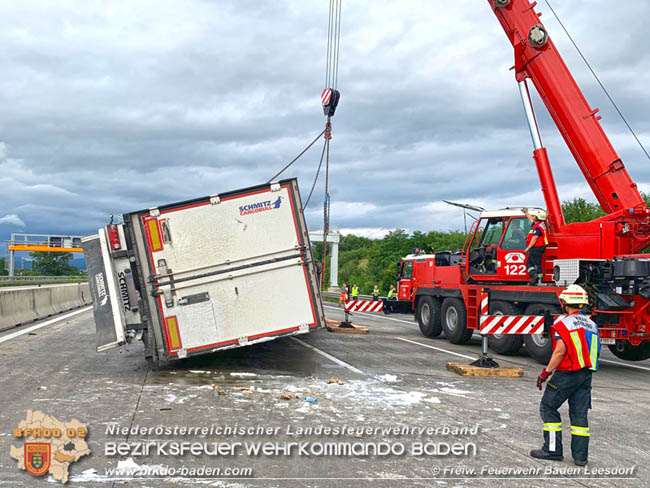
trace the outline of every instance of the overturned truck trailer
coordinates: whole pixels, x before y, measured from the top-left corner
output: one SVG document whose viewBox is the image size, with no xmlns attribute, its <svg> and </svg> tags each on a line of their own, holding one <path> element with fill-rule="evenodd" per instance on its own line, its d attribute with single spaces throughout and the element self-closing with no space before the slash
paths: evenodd
<svg viewBox="0 0 650 488">
<path fill-rule="evenodd" d="M 247 345 L 289 335 L 302 334 L 324 325 L 323 308 L 296 179 L 289 179 L 278 182 L 125 214 L 121 223 L 111 224 L 82 240 L 93 303 L 98 352 L 138 339 L 144 340 L 146 357 L 157 365 L 183 358 Z"/>
</svg>

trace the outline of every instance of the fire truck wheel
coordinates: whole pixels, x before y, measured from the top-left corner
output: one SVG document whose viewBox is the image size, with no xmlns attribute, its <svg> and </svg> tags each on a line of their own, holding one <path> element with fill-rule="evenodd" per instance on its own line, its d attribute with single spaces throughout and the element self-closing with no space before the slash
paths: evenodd
<svg viewBox="0 0 650 488">
<path fill-rule="evenodd" d="M 439 300 L 428 296 L 424 296 L 418 300 L 417 316 L 416 315 L 421 333 L 426 337 L 436 337 L 440 335 L 442 331 L 441 320 L 441 304 Z"/>
<path fill-rule="evenodd" d="M 488 336 L 489 347 L 495 352 L 499 354 L 508 354 L 517 353 L 523 344 L 523 338 L 521 335 L 505 334 L 496 334 Z M 490 304 L 490 315 L 519 315 L 519 311 L 516 306 L 508 302 L 495 301 Z"/>
<path fill-rule="evenodd" d="M 637 346 L 633 346 L 629 343 L 624 343 L 622 350 L 618 350 L 616 345 L 612 345 L 608 346 L 611 352 L 619 359 L 630 361 L 638 361 L 645 360 L 650 358 L 650 341 L 645 341 Z"/>
<path fill-rule="evenodd" d="M 446 298 L 442 304 L 442 328 L 447 339 L 454 344 L 461 344 L 467 342 L 472 336 L 473 330 L 467 328 L 467 322 L 466 309 L 462 300 L 455 298 Z"/>
<path fill-rule="evenodd" d="M 550 359 L 552 352 L 552 342 L 550 337 L 546 335 L 525 335 L 523 338 L 524 344 L 527 351 L 533 359 L 542 364 L 547 364 Z M 524 313 L 526 315 L 541 315 L 547 310 L 554 315 L 560 314 L 561 310 L 557 306 L 545 304 L 534 304 L 534 303 L 527 306 Z"/>
</svg>

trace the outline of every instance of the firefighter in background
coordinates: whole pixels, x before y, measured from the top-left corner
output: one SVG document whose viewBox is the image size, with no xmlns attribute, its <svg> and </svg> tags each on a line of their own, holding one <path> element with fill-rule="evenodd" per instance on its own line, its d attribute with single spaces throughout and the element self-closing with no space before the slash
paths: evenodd
<svg viewBox="0 0 650 488">
<path fill-rule="evenodd" d="M 345 305 L 345 303 L 348 299 L 348 288 L 346 283 L 343 283 L 343 284 L 340 295 L 339 296 L 339 306 L 344 305 Z"/>
<path fill-rule="evenodd" d="M 394 285 L 391 285 L 389 290 L 387 294 L 387 298 L 390 300 L 396 300 L 397 298 L 397 293 L 396 289 Z"/>
<path fill-rule="evenodd" d="M 554 372 L 547 385 L 540 404 L 540 412 L 544 425 L 543 429 L 544 443 L 542 448 L 529 452 L 532 457 L 542 459 L 559 461 L 563 459 L 562 430 L 561 417 L 558 410 L 563 403 L 568 400 L 571 426 L 571 449 L 574 462 L 578 467 L 587 465 L 589 440 L 588 411 L 591 407 L 591 391 L 592 373 L 598 369 L 598 358 L 600 351 L 600 342 L 597 325 L 581 312 L 588 303 L 588 293 L 578 285 L 570 285 L 558 296 L 564 311 L 567 315 L 551 327 L 553 347 L 552 358 L 537 379 L 537 386 L 541 391 L 543 382 Z"/>
<path fill-rule="evenodd" d="M 359 290 L 359 286 L 358 288 L 357 284 L 353 284 L 352 289 L 351 295 L 353 300 L 355 301 L 358 300 Z"/>
<path fill-rule="evenodd" d="M 527 255 L 526 266 L 530 279 L 529 284 L 534 285 L 536 284 L 542 270 L 542 257 L 548 243 L 548 239 L 545 221 L 547 217 L 546 211 L 539 209 L 523 209 L 526 216 L 533 224 L 526 238 L 526 247 L 524 251 Z"/>
<path fill-rule="evenodd" d="M 373 300 L 373 301 L 377 301 L 379 297 L 380 291 L 378 286 L 376 284 L 373 289 L 373 294 L 372 292 Z"/>
</svg>

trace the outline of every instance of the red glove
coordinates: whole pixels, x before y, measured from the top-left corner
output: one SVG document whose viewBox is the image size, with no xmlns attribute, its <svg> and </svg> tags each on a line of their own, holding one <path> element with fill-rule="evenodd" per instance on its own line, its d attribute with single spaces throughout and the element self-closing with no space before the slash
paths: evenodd
<svg viewBox="0 0 650 488">
<path fill-rule="evenodd" d="M 537 387 L 541 392 L 543 383 L 545 382 L 552 373 L 548 372 L 545 368 L 540 374 L 537 379 Z"/>
</svg>

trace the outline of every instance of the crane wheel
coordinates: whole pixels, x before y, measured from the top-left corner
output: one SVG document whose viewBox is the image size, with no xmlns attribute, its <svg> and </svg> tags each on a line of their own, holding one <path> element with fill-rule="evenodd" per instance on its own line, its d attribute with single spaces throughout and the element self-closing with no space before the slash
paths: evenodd
<svg viewBox="0 0 650 488">
<path fill-rule="evenodd" d="M 473 330 L 467 328 L 467 315 L 465 306 L 462 300 L 455 298 L 447 298 L 443 300 L 441 313 L 442 317 L 442 328 L 447 339 L 454 344 L 462 344 L 467 342 L 472 336 Z"/>
<path fill-rule="evenodd" d="M 521 335 L 507 334 L 495 334 L 488 337 L 488 343 L 490 348 L 495 352 L 499 354 L 513 354 L 519 351 L 523 344 L 523 338 Z M 497 301 L 490 303 L 490 315 L 518 315 L 521 313 L 514 304 L 508 302 Z"/>
<path fill-rule="evenodd" d="M 530 334 L 523 337 L 524 344 L 527 351 L 533 359 L 542 364 L 547 364 L 550 359 L 552 352 L 552 341 L 549 335 Z M 542 315 L 547 310 L 553 315 L 561 314 L 561 310 L 558 306 L 549 304 L 537 304 L 533 303 L 528 305 L 523 313 L 526 315 Z"/>
<path fill-rule="evenodd" d="M 619 350 L 616 345 L 607 346 L 610 350 L 617 358 L 628 361 L 642 361 L 650 358 L 650 341 L 643 341 L 639 346 L 634 346 L 627 342 L 624 343 L 622 350 Z"/>
<path fill-rule="evenodd" d="M 441 305 L 440 300 L 427 296 L 419 298 L 416 316 L 421 333 L 426 337 L 437 337 L 442 333 L 441 316 Z"/>
</svg>

